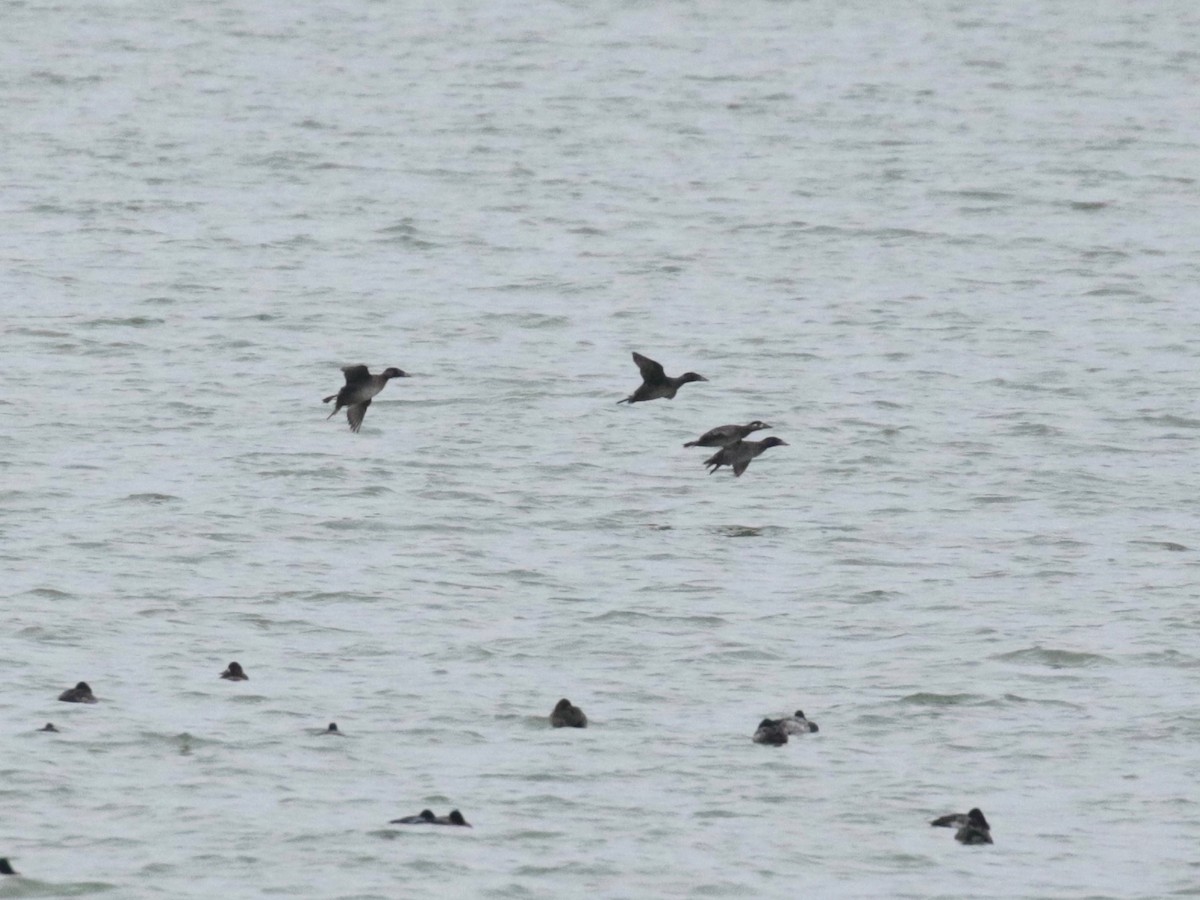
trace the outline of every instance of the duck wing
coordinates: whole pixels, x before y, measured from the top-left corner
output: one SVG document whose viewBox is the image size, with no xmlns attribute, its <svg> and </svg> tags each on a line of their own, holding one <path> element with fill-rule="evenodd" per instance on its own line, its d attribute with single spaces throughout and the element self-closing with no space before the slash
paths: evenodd
<svg viewBox="0 0 1200 900">
<path fill-rule="evenodd" d="M 940 827 L 952 827 L 959 828 L 964 827 L 967 823 L 967 816 L 964 814 L 950 814 L 938 818 L 930 822 L 931 826 Z"/>
<path fill-rule="evenodd" d="M 371 399 L 364 402 L 352 405 L 347 407 L 347 418 L 351 431 L 357 433 L 360 429 L 368 407 L 371 405 Z"/>
<path fill-rule="evenodd" d="M 370 379 L 370 374 L 367 366 L 363 365 L 342 366 L 341 370 L 344 374 L 347 386 L 354 386 L 365 382 Z"/>
<path fill-rule="evenodd" d="M 642 355 L 636 352 L 632 352 L 632 358 L 639 369 L 643 378 L 646 383 L 656 383 L 665 381 L 666 377 L 665 372 L 661 364 Z"/>
</svg>

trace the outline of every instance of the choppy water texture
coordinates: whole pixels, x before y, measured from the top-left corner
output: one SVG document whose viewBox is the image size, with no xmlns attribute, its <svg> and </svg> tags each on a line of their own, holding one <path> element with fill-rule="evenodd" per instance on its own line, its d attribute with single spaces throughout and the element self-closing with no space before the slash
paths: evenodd
<svg viewBox="0 0 1200 900">
<path fill-rule="evenodd" d="M 0 883 L 3 896 L 227 897 L 1158 897 L 1199 892 L 1197 556 L 1198 130 L 1199 14 L 1194 4 L 746 3 L 48 3 L 31 0 L 3 7 L 3 348 L 0 535 L 4 606 L 0 849 L 26 877 Z M 707 474 L 685 442 L 714 425 L 763 417 L 791 444 L 760 457 L 743 478 Z M 353 436 L 319 401 L 355 362 L 405 367 Z M 631 349 L 709 377 L 669 402 L 616 406 L 637 385 Z M 822 730 L 776 750 L 749 742 L 758 719 L 801 707 Z M 963 848 L 928 819 L 978 804 L 994 824 L 995 847 Z M 401 829 L 385 823 L 424 808 L 461 808 L 475 829 Z M 588 712 L 588 730 L 549 730 L 545 716 L 563 695 Z M 89 708 L 54 701 L 81 678 L 103 699 Z M 234 658 L 251 674 L 241 685 L 216 678 Z"/>
</svg>

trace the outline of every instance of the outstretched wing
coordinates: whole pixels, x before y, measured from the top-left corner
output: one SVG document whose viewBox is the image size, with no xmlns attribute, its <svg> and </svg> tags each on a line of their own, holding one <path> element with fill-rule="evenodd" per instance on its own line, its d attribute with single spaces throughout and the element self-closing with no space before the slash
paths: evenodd
<svg viewBox="0 0 1200 900">
<path fill-rule="evenodd" d="M 666 378 L 664 370 L 661 364 L 642 355 L 633 351 L 632 356 L 640 371 L 644 381 L 648 383 L 653 383 L 662 381 Z"/>
<path fill-rule="evenodd" d="M 963 814 L 952 814 L 943 816 L 931 821 L 931 825 L 937 827 L 961 827 L 967 824 L 967 816 Z"/>
<path fill-rule="evenodd" d="M 350 366 L 346 366 L 341 369 L 345 375 L 346 385 L 355 385 L 367 381 L 370 377 L 368 367 L 364 365 L 354 365 Z"/>
<path fill-rule="evenodd" d="M 364 402 L 347 407 L 347 418 L 352 432 L 359 432 L 368 407 L 371 405 L 371 399 Z"/>
<path fill-rule="evenodd" d="M 735 477 L 739 477 L 746 469 L 750 463 L 750 459 L 743 459 L 733 463 L 733 472 Z"/>
</svg>

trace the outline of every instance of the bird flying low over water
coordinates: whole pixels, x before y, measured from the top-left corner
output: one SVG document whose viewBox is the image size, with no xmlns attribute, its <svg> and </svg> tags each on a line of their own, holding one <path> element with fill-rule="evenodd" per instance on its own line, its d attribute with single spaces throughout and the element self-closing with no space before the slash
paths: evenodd
<svg viewBox="0 0 1200 900">
<path fill-rule="evenodd" d="M 632 356 L 642 375 L 643 383 L 628 397 L 616 403 L 635 403 L 663 398 L 672 400 L 682 384 L 698 381 L 708 381 L 705 377 L 694 372 L 688 372 L 676 377 L 667 376 L 661 364 L 633 351 Z"/>
<path fill-rule="evenodd" d="M 345 385 L 335 394 L 323 398 L 323 404 L 336 399 L 336 404 L 328 419 L 344 407 L 347 411 L 347 419 L 352 432 L 359 432 L 367 409 L 372 402 L 372 398 L 381 392 L 391 378 L 410 377 L 405 371 L 391 366 L 381 373 L 372 375 L 364 364 L 341 367 L 345 377 Z"/>
<path fill-rule="evenodd" d="M 708 431 L 696 440 L 685 443 L 683 447 L 724 447 L 743 439 L 753 432 L 758 430 L 771 428 L 770 424 L 755 420 L 745 425 L 730 424 L 716 427 Z"/>
<path fill-rule="evenodd" d="M 994 843 L 990 834 L 990 825 L 979 808 L 973 808 L 966 814 L 953 814 L 940 817 L 930 822 L 932 826 L 957 828 L 955 835 L 956 840 L 966 845 L 989 844 Z"/>
<path fill-rule="evenodd" d="M 752 460 L 769 448 L 776 446 L 788 446 L 786 442 L 779 438 L 774 436 L 758 441 L 749 441 L 739 440 L 724 447 L 706 461 L 704 466 L 710 466 L 709 475 L 724 465 L 732 466 L 734 476 L 740 476 L 746 469 Z"/>
</svg>

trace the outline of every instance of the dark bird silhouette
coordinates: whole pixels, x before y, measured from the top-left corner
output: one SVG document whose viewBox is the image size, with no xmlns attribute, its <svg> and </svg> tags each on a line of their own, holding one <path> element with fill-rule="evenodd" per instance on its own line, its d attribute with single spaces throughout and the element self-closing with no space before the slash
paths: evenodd
<svg viewBox="0 0 1200 900">
<path fill-rule="evenodd" d="M 743 439 L 753 432 L 758 430 L 772 428 L 769 424 L 756 420 L 744 425 L 733 424 L 716 427 L 708 431 L 696 440 L 685 443 L 683 447 L 724 447 Z"/>
<path fill-rule="evenodd" d="M 59 729 L 52 723 L 48 723 L 37 731 L 44 732 L 49 732 L 58 733 Z"/>
<path fill-rule="evenodd" d="M 345 736 L 338 728 L 337 724 L 331 722 L 326 730 L 323 731 L 322 734 L 341 736 Z"/>
<path fill-rule="evenodd" d="M 682 384 L 698 381 L 708 381 L 705 377 L 693 372 L 687 372 L 680 376 L 672 377 L 666 375 L 661 364 L 633 351 L 632 356 L 642 375 L 643 383 L 628 397 L 618 403 L 635 403 L 663 398 L 672 400 Z"/>
<path fill-rule="evenodd" d="M 420 825 L 424 824 L 472 827 L 465 819 L 459 810 L 452 810 L 447 816 L 437 817 L 430 809 L 424 809 L 419 814 L 405 817 L 394 820 L 390 820 L 389 824 Z"/>
<path fill-rule="evenodd" d="M 776 446 L 787 446 L 786 442 L 779 438 L 772 436 L 759 441 L 749 441 L 739 440 L 721 449 L 703 464 L 710 467 L 709 474 L 726 465 L 731 466 L 735 476 L 740 476 L 746 469 L 752 460 L 769 448 Z"/>
<path fill-rule="evenodd" d="M 323 404 L 336 399 L 336 405 L 327 420 L 344 407 L 347 411 L 347 419 L 352 432 L 359 432 L 364 416 L 374 397 L 384 389 L 391 378 L 410 377 L 407 373 L 397 368 L 389 367 L 381 373 L 372 375 L 365 364 L 341 367 L 346 383 L 337 393 L 323 398 Z"/>
<path fill-rule="evenodd" d="M 587 717 L 581 709 L 575 706 L 567 699 L 563 698 L 556 705 L 549 718 L 552 726 L 556 728 L 566 727 L 587 728 Z"/>
<path fill-rule="evenodd" d="M 18 874 L 12 867 L 8 858 L 0 858 L 0 875 L 16 875 Z"/>
<path fill-rule="evenodd" d="M 956 840 L 966 845 L 989 844 L 994 843 L 990 834 L 990 825 L 979 808 L 973 808 L 966 814 L 951 814 L 934 819 L 930 824 L 937 827 L 950 827 L 957 828 L 955 835 Z"/>
<path fill-rule="evenodd" d="M 76 686 L 61 693 L 58 698 L 59 701 L 77 703 L 93 704 L 98 702 L 89 685 L 85 682 L 80 681 Z"/>
<path fill-rule="evenodd" d="M 390 820 L 388 824 L 436 824 L 436 818 L 434 814 L 431 810 L 425 809 L 416 815 L 408 816 L 394 820 Z"/>
<path fill-rule="evenodd" d="M 239 662 L 231 662 L 226 669 L 221 673 L 219 677 L 226 680 L 240 681 L 244 681 L 248 680 L 248 676 L 244 671 Z"/>
<path fill-rule="evenodd" d="M 782 720 L 774 720 L 767 718 L 761 721 L 752 739 L 754 743 L 780 746 L 788 743 L 788 732 L 784 726 Z"/>
</svg>

